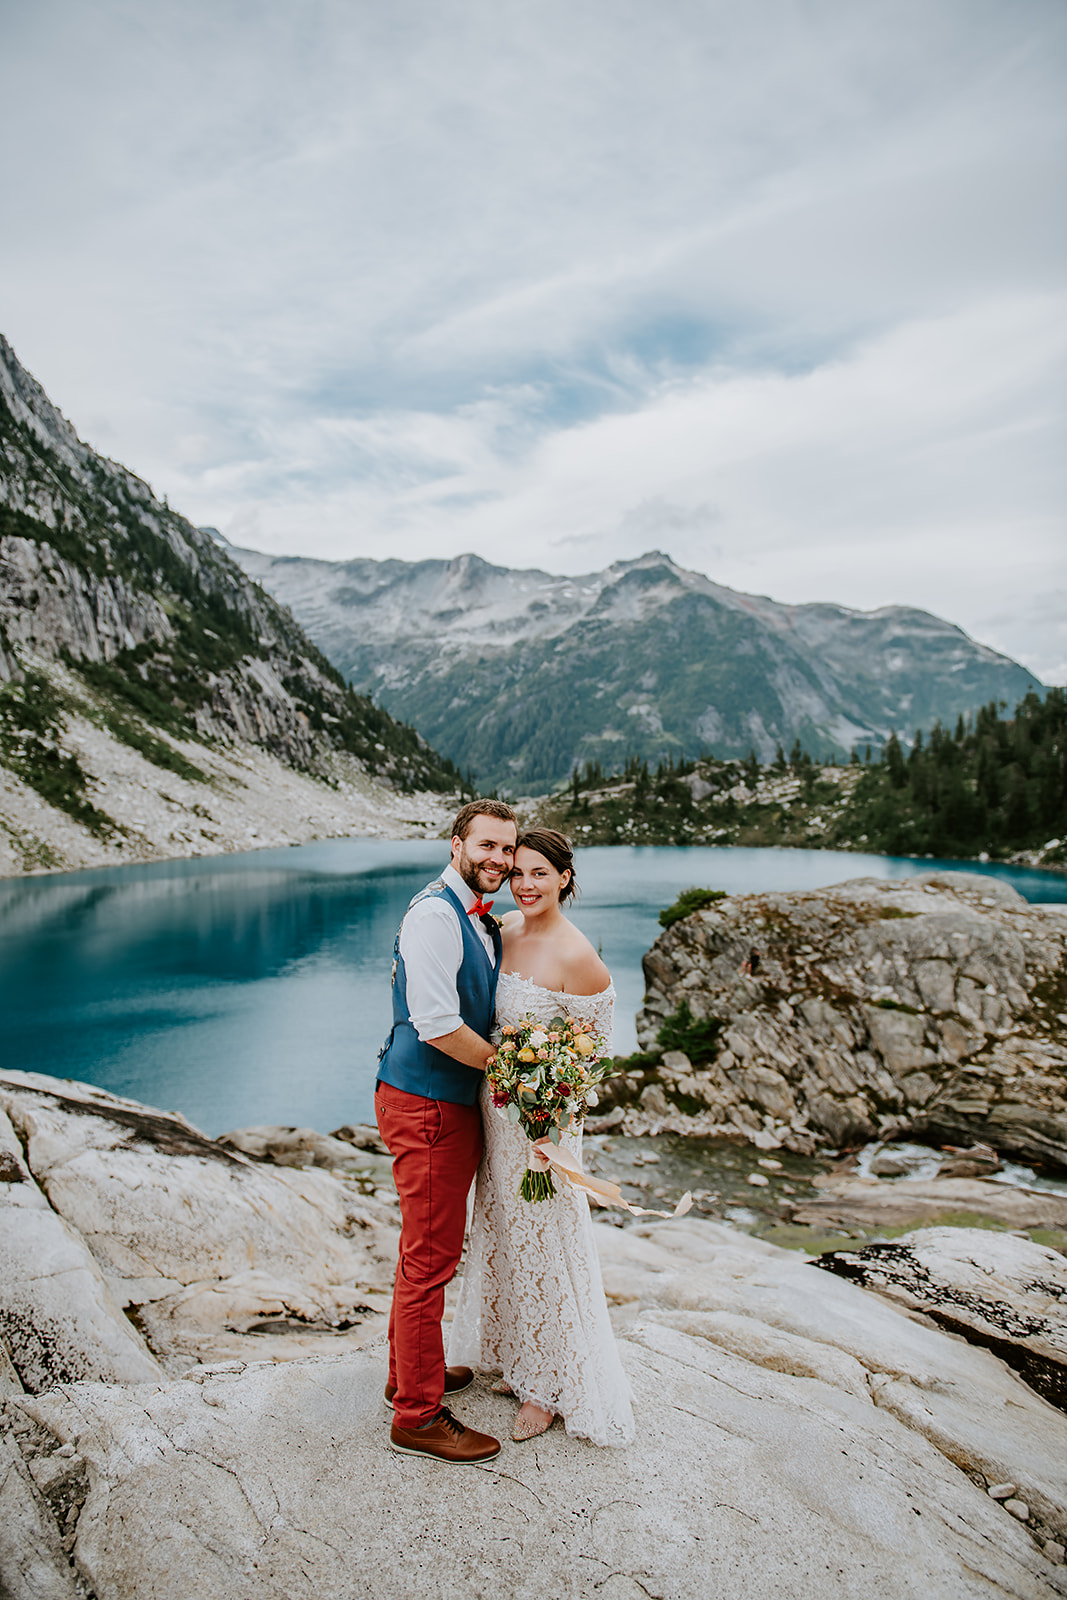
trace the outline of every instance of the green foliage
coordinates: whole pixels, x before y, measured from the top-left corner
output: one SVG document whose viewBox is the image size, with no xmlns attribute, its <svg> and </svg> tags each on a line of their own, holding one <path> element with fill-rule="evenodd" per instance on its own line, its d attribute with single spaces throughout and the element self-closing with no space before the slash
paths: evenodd
<svg viewBox="0 0 1067 1600">
<path fill-rule="evenodd" d="M 907 770 L 895 729 L 891 734 L 884 751 L 884 764 L 892 787 L 896 789 L 902 789 L 907 784 Z"/>
<path fill-rule="evenodd" d="M 664 1051 L 675 1050 L 684 1052 L 694 1064 L 707 1062 L 713 1058 L 723 1026 L 722 1020 L 714 1017 L 699 1020 L 693 1016 L 688 1001 L 683 1001 L 676 1011 L 666 1018 L 657 1033 L 657 1040 Z"/>
<path fill-rule="evenodd" d="M 992 855 L 1044 845 L 1050 837 L 1067 834 L 1067 691 L 1054 687 L 1042 698 L 1034 692 L 1026 695 L 1009 719 L 1002 718 L 996 701 L 988 703 L 967 723 L 960 717 L 952 733 L 938 724 L 924 736 L 919 730 L 906 761 L 896 738 L 889 740 L 882 764 L 865 769 L 853 797 L 851 825 L 868 835 L 871 845 L 889 853 L 970 856 L 984 851 Z"/>
<path fill-rule="evenodd" d="M 889 854 L 955 857 L 1004 856 L 1021 850 L 1044 849 L 1051 839 L 1064 841 L 1045 859 L 1067 863 L 1067 691 L 1057 688 L 1024 696 L 1010 719 L 992 702 L 967 721 L 960 717 L 951 733 L 939 725 L 917 736 L 907 756 L 897 736 L 890 737 L 881 761 L 872 762 L 868 745 L 864 763 L 848 765 L 843 781 L 833 783 L 796 742 L 785 774 L 776 765 L 759 771 L 759 783 L 787 778 L 799 781 L 799 795 L 771 798 L 750 788 L 751 763 L 702 758 L 695 768 L 708 794 L 698 803 L 684 780 L 695 763 L 668 756 L 649 779 L 640 759 L 630 756 L 622 773 L 604 774 L 601 791 L 586 787 L 579 804 L 565 809 L 561 798 L 542 803 L 538 820 L 564 828 L 585 843 L 780 845 L 880 851 Z M 743 781 L 751 800 L 735 798 Z"/>
<path fill-rule="evenodd" d="M 705 909 L 726 897 L 726 891 L 693 886 L 683 891 L 671 906 L 660 911 L 658 920 L 661 926 L 666 929 L 697 911 Z"/>
<path fill-rule="evenodd" d="M 93 805 L 86 795 L 88 777 L 75 755 L 62 747 L 64 704 L 48 679 L 35 671 L 25 671 L 20 682 L 0 683 L 0 758 L 9 769 L 31 786 L 47 804 L 63 811 L 101 838 L 118 831 L 112 820 Z"/>
<path fill-rule="evenodd" d="M 171 772 L 185 780 L 206 783 L 210 781 L 207 774 L 166 741 L 160 738 L 136 718 L 123 716 L 117 708 L 107 703 L 102 719 L 116 738 L 139 753 L 156 767 Z"/>
<path fill-rule="evenodd" d="M 643 1073 L 644 1071 L 657 1065 L 661 1057 L 661 1052 L 647 1052 L 639 1051 L 626 1056 L 617 1056 L 613 1057 L 614 1074 L 620 1074 Z"/>
</svg>

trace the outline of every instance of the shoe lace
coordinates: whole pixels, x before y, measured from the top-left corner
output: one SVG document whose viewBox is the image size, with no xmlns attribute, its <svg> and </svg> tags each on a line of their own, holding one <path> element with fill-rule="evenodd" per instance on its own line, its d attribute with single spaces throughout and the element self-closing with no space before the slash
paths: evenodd
<svg viewBox="0 0 1067 1600">
<path fill-rule="evenodd" d="M 447 1407 L 442 1407 L 436 1420 L 444 1425 L 457 1438 L 466 1431 L 464 1425 L 456 1419 Z"/>
</svg>

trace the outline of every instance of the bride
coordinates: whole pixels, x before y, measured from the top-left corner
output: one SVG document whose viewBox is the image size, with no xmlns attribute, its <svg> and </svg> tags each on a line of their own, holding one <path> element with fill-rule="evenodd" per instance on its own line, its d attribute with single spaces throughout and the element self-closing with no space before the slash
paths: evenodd
<svg viewBox="0 0 1067 1600">
<path fill-rule="evenodd" d="M 448 1364 L 503 1370 L 500 1391 L 513 1393 L 522 1403 L 513 1431 L 515 1440 L 535 1437 L 561 1415 L 569 1432 L 602 1445 L 626 1445 L 634 1436 L 630 1389 L 616 1348 L 603 1290 L 586 1195 L 563 1183 L 547 1201 L 531 1203 L 517 1197 L 531 1147 L 522 1129 L 498 1115 L 483 1085 L 484 1154 L 477 1175 L 467 1257 L 448 1348 Z M 536 827 L 520 835 L 510 884 L 519 908 L 502 919 L 503 954 L 497 990 L 494 1040 L 503 1024 L 517 1024 L 525 1014 L 544 1021 L 561 1014 L 582 1018 L 610 1043 L 614 993 L 609 973 L 589 942 L 560 910 L 576 889 L 571 848 L 563 833 Z M 581 1132 L 564 1134 L 561 1145 L 580 1160 Z"/>
</svg>

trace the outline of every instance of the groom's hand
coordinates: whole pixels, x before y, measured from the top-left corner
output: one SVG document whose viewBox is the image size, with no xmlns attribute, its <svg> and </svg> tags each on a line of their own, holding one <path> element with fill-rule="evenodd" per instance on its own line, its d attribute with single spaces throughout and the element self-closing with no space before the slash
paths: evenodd
<svg viewBox="0 0 1067 1600">
<path fill-rule="evenodd" d="M 461 1063 L 483 1072 L 495 1056 L 495 1048 L 464 1023 L 460 1027 L 445 1035 L 425 1041 L 432 1046 Z"/>
</svg>

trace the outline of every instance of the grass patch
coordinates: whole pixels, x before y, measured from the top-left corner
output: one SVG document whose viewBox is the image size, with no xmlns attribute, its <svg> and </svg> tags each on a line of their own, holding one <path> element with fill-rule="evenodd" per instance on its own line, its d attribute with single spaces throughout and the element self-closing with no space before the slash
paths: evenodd
<svg viewBox="0 0 1067 1600">
<path fill-rule="evenodd" d="M 831 1233 L 822 1232 L 816 1227 L 793 1223 L 776 1223 L 754 1230 L 760 1237 L 785 1249 L 802 1250 L 811 1255 L 819 1255 L 835 1251 L 850 1252 L 869 1244 L 895 1240 L 934 1227 L 968 1228 L 1005 1233 L 1026 1233 L 1031 1241 L 1067 1255 L 1067 1231 L 1055 1229 L 1013 1229 L 1005 1222 L 971 1211 L 950 1211 L 927 1218 L 893 1226 L 870 1226 Z"/>
<path fill-rule="evenodd" d="M 800 1224 L 784 1223 L 776 1223 L 753 1230 L 757 1236 L 781 1248 L 794 1251 L 800 1251 L 815 1256 L 834 1251 L 854 1249 L 867 1242 L 866 1234 L 857 1229 L 855 1233 L 837 1232 L 827 1233 Z"/>
<path fill-rule="evenodd" d="M 642 1072 L 647 1069 L 657 1066 L 661 1058 L 661 1052 L 636 1052 L 628 1056 L 617 1056 L 613 1058 L 615 1074 Z"/>
<path fill-rule="evenodd" d="M 45 841 L 30 833 L 19 830 L 8 823 L 0 822 L 0 826 L 7 835 L 19 857 L 22 871 L 29 872 L 40 869 L 50 870 L 65 865 L 62 857 Z"/>
<path fill-rule="evenodd" d="M 684 1052 L 693 1063 L 702 1063 L 710 1061 L 716 1053 L 718 1040 L 723 1028 L 723 1022 L 717 1017 L 698 1019 L 693 1016 L 688 1001 L 683 1001 L 676 1011 L 666 1018 L 657 1033 L 657 1040 L 664 1051 L 675 1050 Z"/>
<path fill-rule="evenodd" d="M 1067 1256 L 1067 1231 L 1051 1229 L 1029 1229 L 1028 1233 L 1032 1242 L 1051 1248 L 1066 1256 Z"/>
<path fill-rule="evenodd" d="M 115 713 L 110 707 L 104 714 L 106 725 L 117 739 L 140 754 L 155 767 L 169 771 L 186 780 L 206 783 L 210 781 L 207 774 L 164 740 L 155 735 L 138 722 Z"/>
<path fill-rule="evenodd" d="M 683 891 L 671 906 L 660 911 L 658 920 L 661 926 L 666 929 L 696 912 L 705 909 L 727 897 L 725 891 L 700 887 L 691 887 Z"/>
<path fill-rule="evenodd" d="M 95 807 L 86 794 L 89 777 L 74 754 L 61 748 L 66 704 L 45 675 L 28 669 L 19 683 L 12 682 L 0 685 L 0 758 L 11 771 L 31 786 L 47 804 L 72 817 L 100 839 L 121 831 L 110 817 Z"/>
<path fill-rule="evenodd" d="M 663 1088 L 669 1104 L 680 1113 L 685 1115 L 694 1116 L 708 1110 L 708 1104 L 698 1097 L 683 1093 L 664 1083 Z"/>
</svg>

